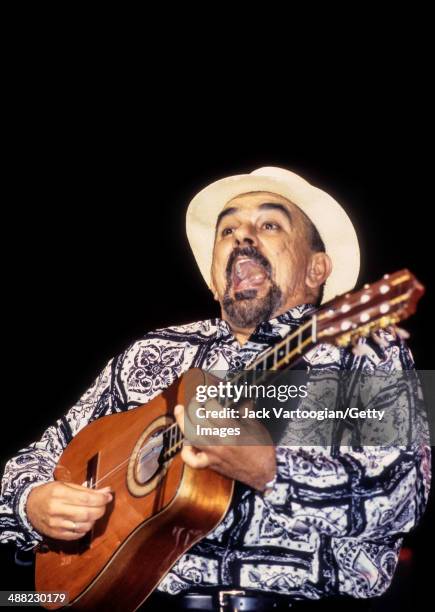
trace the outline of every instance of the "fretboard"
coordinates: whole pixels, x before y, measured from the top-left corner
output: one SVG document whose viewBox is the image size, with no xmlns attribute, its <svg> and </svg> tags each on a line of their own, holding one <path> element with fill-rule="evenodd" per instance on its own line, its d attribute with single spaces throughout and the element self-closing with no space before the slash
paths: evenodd
<svg viewBox="0 0 435 612">
<path fill-rule="evenodd" d="M 308 321 L 299 326 L 297 330 L 291 332 L 280 341 L 264 352 L 250 365 L 232 378 L 232 383 L 236 385 L 241 384 L 248 380 L 252 385 L 262 381 L 265 377 L 266 373 L 273 371 L 278 371 L 290 367 L 310 348 L 317 343 L 317 315 L 313 315 Z"/>
</svg>

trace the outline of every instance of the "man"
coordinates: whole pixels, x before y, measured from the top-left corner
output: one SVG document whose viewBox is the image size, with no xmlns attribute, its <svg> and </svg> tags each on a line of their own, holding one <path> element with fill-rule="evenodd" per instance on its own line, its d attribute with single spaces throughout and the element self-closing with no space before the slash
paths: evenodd
<svg viewBox="0 0 435 612">
<path fill-rule="evenodd" d="M 79 540 L 105 512 L 112 495 L 106 489 L 92 491 L 77 485 L 51 481 L 57 458 L 73 436 L 95 418 L 145 404 L 191 367 L 231 373 L 246 368 L 260 353 L 300 326 L 320 304 L 353 288 L 359 272 L 359 248 L 355 231 L 346 213 L 330 196 L 289 171 L 277 168 L 262 168 L 250 174 L 225 178 L 206 187 L 191 201 L 187 214 L 187 236 L 201 271 L 221 309 L 221 318 L 152 331 L 110 362 L 77 404 L 36 442 L 7 462 L 2 487 L 2 538 L 26 550 L 35 546 L 45 535 L 63 540 Z M 404 534 L 418 522 L 429 494 L 428 449 L 426 445 L 357 448 L 343 447 L 333 454 L 330 446 L 271 446 L 218 445 L 199 447 L 184 445 L 182 459 L 194 469 L 211 468 L 238 481 L 230 509 L 220 525 L 179 560 L 161 582 L 150 603 L 184 609 L 216 609 L 218 591 L 240 590 L 245 594 L 221 595 L 229 606 L 255 610 L 281 609 L 298 600 L 307 601 L 342 595 L 365 599 L 383 594 L 391 582 Z M 359 352 L 320 343 L 304 357 L 308 369 L 371 371 L 380 365 L 384 371 L 413 368 L 411 355 L 401 339 L 390 331 L 360 342 Z M 175 416 L 182 429 L 193 416 L 179 405 Z"/>
</svg>

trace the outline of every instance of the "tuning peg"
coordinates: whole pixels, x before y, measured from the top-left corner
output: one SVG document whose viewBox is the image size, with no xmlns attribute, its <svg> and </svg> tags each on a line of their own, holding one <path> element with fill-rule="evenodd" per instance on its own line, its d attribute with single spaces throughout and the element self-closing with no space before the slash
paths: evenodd
<svg viewBox="0 0 435 612">
<path fill-rule="evenodd" d="M 394 326 L 395 331 L 400 338 L 405 340 L 409 339 L 410 335 L 410 333 L 406 330 L 402 328 L 398 327 Z"/>
</svg>

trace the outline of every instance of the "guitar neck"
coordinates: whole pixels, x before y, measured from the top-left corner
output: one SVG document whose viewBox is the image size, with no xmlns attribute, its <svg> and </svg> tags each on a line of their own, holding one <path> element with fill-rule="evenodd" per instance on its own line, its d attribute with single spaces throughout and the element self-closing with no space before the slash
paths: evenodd
<svg viewBox="0 0 435 612">
<path fill-rule="evenodd" d="M 244 370 L 231 377 L 231 384 L 240 386 L 246 383 L 255 385 L 265 379 L 266 373 L 275 372 L 291 367 L 312 347 L 320 341 L 343 347 L 363 336 L 406 319 L 415 312 L 417 303 L 424 293 L 424 287 L 409 270 L 404 269 L 391 274 L 386 274 L 378 281 L 370 285 L 366 284 L 362 289 L 345 294 L 330 301 L 292 332 L 263 353 Z M 168 430 L 169 453 L 176 452 L 181 448 L 183 436 L 177 425 L 173 424 Z M 233 400 L 225 397 L 217 400 L 224 407 L 229 407 Z"/>
<path fill-rule="evenodd" d="M 266 372 L 277 371 L 291 367 L 313 346 L 317 343 L 317 315 L 315 314 L 307 321 L 299 326 L 297 330 L 291 332 L 261 355 L 243 371 L 236 375 L 232 381 L 235 384 L 243 384 L 247 379 L 254 384 L 262 380 L 265 376 Z"/>
</svg>

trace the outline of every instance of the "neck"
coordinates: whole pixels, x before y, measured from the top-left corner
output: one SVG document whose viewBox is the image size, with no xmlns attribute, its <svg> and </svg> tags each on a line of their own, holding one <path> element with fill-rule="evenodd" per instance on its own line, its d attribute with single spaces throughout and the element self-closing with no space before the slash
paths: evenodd
<svg viewBox="0 0 435 612">
<path fill-rule="evenodd" d="M 238 341 L 241 346 L 242 346 L 247 342 L 249 338 L 252 334 L 254 332 L 255 328 L 240 329 L 236 329 L 232 326 L 232 331 L 235 337 Z"/>
</svg>

